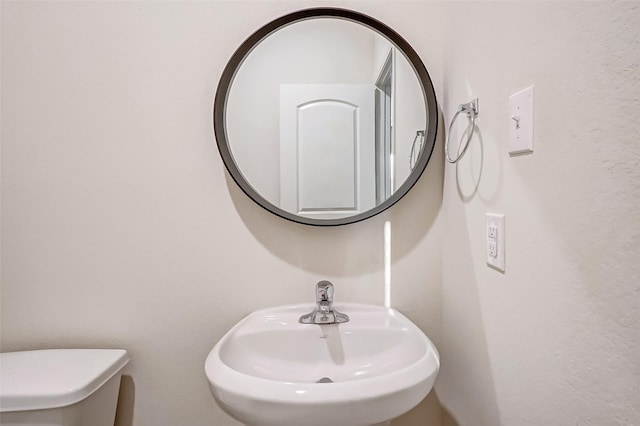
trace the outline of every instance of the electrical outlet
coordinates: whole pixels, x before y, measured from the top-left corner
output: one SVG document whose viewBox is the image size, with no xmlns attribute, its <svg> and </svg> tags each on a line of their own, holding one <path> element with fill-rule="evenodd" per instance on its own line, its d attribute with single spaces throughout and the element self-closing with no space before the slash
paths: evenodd
<svg viewBox="0 0 640 426">
<path fill-rule="evenodd" d="M 497 237 L 497 228 L 494 224 L 490 224 L 488 227 L 488 237 L 494 239 L 498 238 Z"/>
<path fill-rule="evenodd" d="M 498 214 L 486 214 L 486 264 L 493 268 L 503 272 L 505 271 L 505 241 L 504 237 L 505 233 L 504 222 L 504 215 Z"/>
<path fill-rule="evenodd" d="M 496 258 L 497 256 L 497 243 L 494 241 L 489 241 L 487 246 L 488 248 L 488 253 L 491 258 Z"/>
</svg>

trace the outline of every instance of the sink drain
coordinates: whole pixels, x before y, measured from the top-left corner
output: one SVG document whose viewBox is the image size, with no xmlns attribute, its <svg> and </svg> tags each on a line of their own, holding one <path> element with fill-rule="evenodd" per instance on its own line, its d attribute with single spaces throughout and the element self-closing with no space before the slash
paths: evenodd
<svg viewBox="0 0 640 426">
<path fill-rule="evenodd" d="M 335 383 L 331 379 L 327 377 L 324 377 L 320 379 L 315 383 Z"/>
</svg>

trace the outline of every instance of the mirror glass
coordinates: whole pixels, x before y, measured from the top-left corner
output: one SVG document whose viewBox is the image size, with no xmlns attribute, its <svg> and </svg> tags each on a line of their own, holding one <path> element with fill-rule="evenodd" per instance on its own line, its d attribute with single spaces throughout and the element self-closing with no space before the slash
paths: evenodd
<svg viewBox="0 0 640 426">
<path fill-rule="evenodd" d="M 339 225 L 363 219 L 384 210 L 408 191 L 425 167 L 432 150 L 436 121 L 429 122 L 435 113 L 435 95 L 429 107 L 424 83 L 417 73 L 416 67 L 392 39 L 362 22 L 340 16 L 324 16 L 319 11 L 317 16 L 283 22 L 256 34 L 234 56 L 238 64 L 227 70 L 229 85 L 222 78 L 215 107 L 225 109 L 216 119 L 216 136 L 227 167 L 236 181 L 250 197 L 267 209 L 290 220 L 315 225 Z M 218 105 L 222 96 L 225 102 L 223 106 Z M 433 90 L 429 80 L 427 89 Z"/>
</svg>

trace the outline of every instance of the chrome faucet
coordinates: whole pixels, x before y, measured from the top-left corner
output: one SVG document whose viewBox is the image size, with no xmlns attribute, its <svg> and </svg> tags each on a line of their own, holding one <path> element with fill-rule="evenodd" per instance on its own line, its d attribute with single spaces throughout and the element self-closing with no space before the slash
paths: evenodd
<svg viewBox="0 0 640 426">
<path fill-rule="evenodd" d="M 333 308 L 333 296 L 334 290 L 332 282 L 322 280 L 316 284 L 316 299 L 317 307 L 309 314 L 303 315 L 299 318 L 299 322 L 303 324 L 329 324 L 344 323 L 349 321 L 349 317 L 345 314 L 340 313 Z"/>
</svg>

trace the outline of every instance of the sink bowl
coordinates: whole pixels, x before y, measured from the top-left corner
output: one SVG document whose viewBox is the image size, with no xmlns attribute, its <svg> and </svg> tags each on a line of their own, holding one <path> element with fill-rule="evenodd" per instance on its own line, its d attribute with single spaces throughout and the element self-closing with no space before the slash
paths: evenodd
<svg viewBox="0 0 640 426">
<path fill-rule="evenodd" d="M 309 313 L 315 306 L 310 304 L 270 308 L 254 312 L 235 325 L 212 349 L 205 362 L 205 372 L 215 399 L 224 411 L 244 424 L 259 426 L 308 426 L 333 424 L 343 426 L 364 426 L 385 422 L 401 415 L 417 405 L 431 390 L 439 369 L 439 355 L 434 345 L 418 327 L 396 310 L 379 306 L 355 304 L 335 304 L 335 308 L 351 317 L 348 323 L 327 325 L 301 324 L 297 321 L 301 315 Z"/>
</svg>

